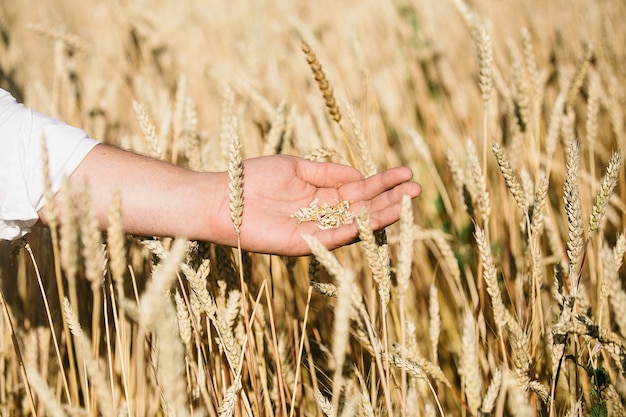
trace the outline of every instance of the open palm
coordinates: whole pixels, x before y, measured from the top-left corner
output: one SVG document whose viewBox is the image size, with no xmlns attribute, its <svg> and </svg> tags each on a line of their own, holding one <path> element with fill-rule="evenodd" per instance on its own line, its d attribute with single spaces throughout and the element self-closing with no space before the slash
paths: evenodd
<svg viewBox="0 0 626 417">
<path fill-rule="evenodd" d="M 357 214 L 364 205 L 370 214 L 372 228 L 379 229 L 399 220 L 401 199 L 404 194 L 414 198 L 422 191 L 418 183 L 410 182 L 412 171 L 404 167 L 391 169 L 366 179 L 356 169 L 338 164 L 313 162 L 300 158 L 283 155 L 275 155 L 244 160 L 243 197 L 243 212 L 240 237 L 243 250 L 296 256 L 311 253 L 301 236 L 304 234 L 314 234 L 329 250 L 358 240 L 357 222 L 335 228 L 321 230 L 316 222 L 299 222 L 292 215 L 299 209 L 307 206 L 315 199 L 319 199 L 319 204 L 333 205 L 339 201 L 351 201 L 350 211 Z"/>
</svg>

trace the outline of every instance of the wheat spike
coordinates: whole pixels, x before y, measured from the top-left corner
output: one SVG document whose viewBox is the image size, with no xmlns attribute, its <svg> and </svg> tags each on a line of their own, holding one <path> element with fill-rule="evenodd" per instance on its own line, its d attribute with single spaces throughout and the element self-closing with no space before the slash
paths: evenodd
<svg viewBox="0 0 626 417">
<path fill-rule="evenodd" d="M 607 407 L 609 411 L 609 415 L 614 416 L 622 416 L 626 415 L 626 410 L 622 399 L 613 384 L 609 384 L 606 388 Z"/>
<path fill-rule="evenodd" d="M 237 131 L 237 119 L 233 116 L 230 124 L 228 148 L 229 150 L 228 165 L 229 187 L 229 200 L 230 212 L 236 233 L 240 235 L 240 228 L 242 220 L 243 204 L 243 167 L 241 149 L 241 143 Z"/>
<path fill-rule="evenodd" d="M 107 250 L 109 257 L 109 264 L 114 282 L 118 291 L 119 296 L 123 296 L 123 291 L 124 277 L 127 263 L 126 261 L 125 234 L 122 221 L 121 204 L 121 196 L 120 192 L 116 190 L 113 194 L 108 218 L 107 239 Z"/>
<path fill-rule="evenodd" d="M 285 137 L 286 131 L 286 102 L 282 101 L 279 105 L 271 122 L 271 126 L 266 138 L 262 153 L 262 155 L 270 155 L 278 153 L 281 147 L 282 142 Z"/>
<path fill-rule="evenodd" d="M 75 341 L 76 348 L 84 359 L 83 363 L 91 384 L 98 400 L 98 407 L 103 416 L 108 417 L 112 417 L 116 415 L 112 402 L 111 395 L 111 390 L 104 374 L 101 369 L 102 367 L 101 361 L 93 355 L 91 348 L 91 342 L 84 333 L 76 315 L 68 299 L 66 297 L 63 301 L 63 311 Z"/>
<path fill-rule="evenodd" d="M 150 116 L 142 104 L 138 101 L 134 101 L 133 106 L 140 128 L 148 145 L 149 152 L 149 156 L 158 159 L 162 159 L 163 155 L 163 150 L 161 147 L 159 138 L 156 132 L 156 128 Z"/>
<path fill-rule="evenodd" d="M 388 354 L 385 358 L 389 359 L 391 363 L 398 368 L 407 370 L 412 375 L 418 378 L 425 378 L 428 376 L 448 387 L 453 387 L 441 369 L 441 368 L 429 361 L 418 355 L 417 352 L 411 352 L 407 349 L 403 349 L 398 343 L 394 347 L 398 354 Z"/>
<path fill-rule="evenodd" d="M 533 97 L 533 110 L 535 110 L 535 106 L 540 105 L 542 97 L 541 88 L 539 77 L 540 77 L 536 57 L 533 46 L 531 35 L 526 27 L 522 27 L 521 32 L 522 43 L 524 62 L 527 75 L 529 80 L 532 93 L 531 97 Z"/>
<path fill-rule="evenodd" d="M 379 256 L 378 247 L 370 222 L 369 214 L 363 206 L 357 220 L 360 241 L 370 269 L 372 273 L 372 277 L 378 286 L 381 303 L 385 307 L 389 301 L 389 287 L 387 286 L 386 291 L 383 282 L 384 276 L 383 267 Z"/>
<path fill-rule="evenodd" d="M 348 101 L 345 104 L 347 119 L 352 127 L 353 133 L 356 138 L 356 142 L 360 155 L 360 168 L 361 172 L 365 178 L 375 175 L 377 171 L 376 165 L 373 159 L 370 151 L 369 144 L 366 138 L 360 121 L 356 115 L 353 107 Z"/>
<path fill-rule="evenodd" d="M 489 195 L 487 189 L 485 174 L 481 168 L 474 144 L 469 139 L 466 143 L 466 147 L 467 161 L 466 159 L 468 173 L 467 177 L 471 180 L 469 187 L 472 198 L 481 217 L 484 227 L 488 224 L 491 208 Z"/>
<path fill-rule="evenodd" d="M 538 238 L 542 232 L 544 227 L 544 221 L 546 202 L 548 193 L 549 181 L 546 175 L 542 173 L 537 184 L 533 201 L 533 208 L 531 220 L 531 234 L 536 238 Z"/>
<path fill-rule="evenodd" d="M 433 359 L 433 363 L 437 364 L 438 358 L 438 347 L 441 328 L 441 324 L 440 309 L 438 297 L 438 288 L 432 283 L 429 288 L 429 334 L 431 343 Z"/>
<path fill-rule="evenodd" d="M 318 86 L 321 91 L 325 101 L 325 103 L 329 113 L 335 122 L 339 123 L 341 119 L 341 113 L 334 97 L 333 90 L 327 79 L 325 74 L 319 61 L 307 42 L 303 41 L 301 43 L 301 48 L 306 56 L 306 59 L 313 73 Z"/>
<path fill-rule="evenodd" d="M 315 398 L 318 405 L 324 414 L 328 417 L 333 417 L 337 415 L 335 409 L 329 400 L 317 389 L 315 392 Z"/>
<path fill-rule="evenodd" d="M 574 269 L 579 263 L 583 246 L 583 236 L 582 213 L 581 200 L 579 188 L 577 182 L 579 174 L 579 155 L 578 140 L 570 140 L 567 157 L 567 169 L 564 190 L 565 209 L 568 221 L 568 240 L 567 244 L 570 267 L 570 275 L 574 277 Z M 572 294 L 575 295 L 575 281 L 572 286 Z"/>
<path fill-rule="evenodd" d="M 491 38 L 482 24 L 477 30 L 477 34 L 476 38 L 478 55 L 479 69 L 479 85 L 483 102 L 486 104 L 489 100 L 493 86 L 492 66 L 493 64 L 493 48 Z"/>
<path fill-rule="evenodd" d="M 564 116 L 565 97 L 562 93 L 557 96 L 550 118 L 545 141 L 546 155 L 548 167 L 558 144 L 561 131 L 561 126 L 563 122 Z M 547 167 L 546 171 L 549 175 L 549 170 Z"/>
<path fill-rule="evenodd" d="M 191 344 L 192 329 L 191 322 L 189 312 L 186 304 L 184 300 L 179 291 L 176 291 L 174 296 L 176 307 L 176 314 L 178 322 L 180 338 L 187 347 Z"/>
<path fill-rule="evenodd" d="M 52 417 L 67 417 L 67 414 L 61 405 L 57 400 L 55 394 L 38 372 L 32 368 L 26 368 L 26 372 L 28 379 L 28 383 L 29 385 L 37 395 L 38 398 L 44 406 L 47 414 L 48 414 Z"/>
<path fill-rule="evenodd" d="M 456 190 L 459 200 L 462 205 L 463 210 L 467 212 L 471 215 L 470 209 L 466 203 L 465 192 L 466 188 L 465 183 L 465 174 L 455 157 L 451 150 L 446 150 L 446 159 L 448 166 L 450 169 L 455 190 Z"/>
<path fill-rule="evenodd" d="M 326 283 L 311 281 L 310 284 L 314 290 L 320 294 L 333 298 L 337 297 L 337 285 L 330 283 Z"/>
<path fill-rule="evenodd" d="M 401 207 L 400 228 L 400 250 L 396 276 L 397 278 L 397 286 L 399 294 L 404 297 L 407 288 L 411 277 L 411 272 L 413 252 L 413 244 L 414 240 L 413 231 L 413 214 L 411 200 L 409 196 L 405 195 L 402 199 Z"/>
<path fill-rule="evenodd" d="M 483 277 L 487 285 L 487 291 L 491 298 L 493 311 L 498 335 L 501 336 L 503 328 L 506 324 L 506 311 L 503 302 L 497 279 L 497 273 L 490 249 L 484 233 L 481 228 L 477 228 L 475 232 L 475 237 L 479 250 L 483 267 Z"/>
<path fill-rule="evenodd" d="M 588 230 L 588 234 L 592 233 L 599 227 L 608 206 L 610 198 L 617 183 L 620 169 L 623 161 L 620 150 L 613 153 L 606 170 L 606 174 L 598 191 L 596 197 L 596 201 L 594 205 L 590 216 Z"/>
<path fill-rule="evenodd" d="M 613 313 L 611 317 L 617 325 L 622 335 L 626 334 L 626 293 L 622 287 L 621 282 L 617 273 L 622 263 L 625 249 L 626 249 L 626 237 L 622 232 L 613 250 L 612 261 L 607 260 L 606 262 L 613 265 L 608 274 L 603 274 L 603 285 L 606 285 L 606 290 L 609 295 L 609 302 Z"/>
<path fill-rule="evenodd" d="M 589 95 L 586 110 L 586 120 L 585 125 L 586 141 L 593 149 L 596 143 L 596 140 L 598 136 L 598 116 L 600 108 L 600 102 L 602 91 L 600 77 L 596 71 L 591 71 L 589 75 L 589 87 L 588 85 Z"/>
<path fill-rule="evenodd" d="M 97 292 L 102 283 L 105 264 L 104 249 L 102 245 L 102 238 L 95 212 L 91 202 L 90 192 L 85 184 L 82 190 L 80 197 L 80 211 L 79 220 L 81 248 L 85 266 L 85 276 L 91 284 L 92 291 Z"/>
<path fill-rule="evenodd" d="M 68 282 L 75 282 L 79 266 L 79 233 L 77 221 L 77 211 L 74 204 L 74 201 L 68 178 L 65 178 L 63 182 L 59 193 L 61 202 L 60 229 L 60 260 Z"/>
<path fill-rule="evenodd" d="M 465 389 L 465 393 L 468 406 L 472 413 L 477 413 L 481 404 L 481 398 L 482 380 L 478 364 L 479 361 L 477 349 L 478 339 L 476 332 L 474 318 L 470 312 L 465 312 L 463 320 L 461 363 L 459 371 L 463 377 L 463 382 Z"/>
<path fill-rule="evenodd" d="M 513 98 L 516 105 L 515 113 L 519 128 L 521 133 L 529 131 L 532 123 L 531 102 L 531 93 L 528 78 L 523 64 L 519 59 L 515 59 L 512 64 L 513 86 Z"/>
<path fill-rule="evenodd" d="M 492 411 L 501 388 L 502 382 L 502 371 L 498 367 L 493 374 L 491 382 L 483 399 L 481 408 L 481 412 L 486 415 L 490 415 Z"/>
<path fill-rule="evenodd" d="M 219 417 L 230 417 L 234 415 L 236 405 L 239 393 L 242 387 L 241 381 L 238 376 L 229 388 L 228 388 L 224 397 L 218 409 L 218 413 Z"/>
<path fill-rule="evenodd" d="M 76 50 L 87 54 L 92 52 L 93 48 L 91 44 L 77 35 L 58 29 L 53 29 L 47 28 L 39 24 L 29 24 L 28 29 L 38 34 L 49 38 L 53 40 L 60 41 L 66 45 Z"/>
<path fill-rule="evenodd" d="M 312 161 L 320 162 L 325 161 L 334 156 L 338 154 L 335 150 L 324 147 L 319 147 L 321 148 L 314 149 L 304 154 L 302 158 Z"/>
<path fill-rule="evenodd" d="M 231 86 L 225 86 L 223 89 L 223 99 L 220 123 L 220 144 L 221 156 L 223 161 L 228 161 L 230 150 L 229 143 L 231 139 L 232 124 L 235 116 L 234 109 L 234 102 L 235 96 Z"/>
<path fill-rule="evenodd" d="M 160 318 L 155 328 L 157 337 L 158 355 L 159 355 L 157 372 L 159 385 L 162 391 L 166 406 L 170 414 L 175 415 L 184 415 L 186 410 L 187 389 L 186 384 L 184 363 L 185 348 L 179 335 L 179 328 L 176 314 L 176 310 L 166 298 L 162 297 L 162 302 L 160 308 Z"/>
<path fill-rule="evenodd" d="M 587 74 L 588 69 L 591 61 L 593 57 L 593 50 L 587 46 L 583 56 L 579 62 L 573 77 L 570 82 L 566 101 L 566 105 L 565 109 L 569 111 L 574 105 L 575 100 Z"/>
<path fill-rule="evenodd" d="M 511 166 L 511 164 L 502 147 L 502 146 L 495 142 L 492 145 L 492 150 L 495 156 L 506 183 L 507 187 L 513 196 L 518 206 L 522 210 L 522 214 L 525 216 L 528 211 L 529 204 L 520 180 L 514 172 Z"/>
<path fill-rule="evenodd" d="M 210 270 L 209 265 L 209 260 L 204 260 L 197 272 L 188 266 L 183 265 L 182 271 L 190 284 L 193 292 L 201 310 L 205 312 L 217 330 L 220 341 L 228 359 L 231 369 L 235 370 L 239 369 L 241 358 L 241 347 L 237 342 L 230 328 L 219 312 L 215 302 L 206 288 L 207 284 L 207 279 Z M 194 299 L 194 297 L 189 298 Z"/>
<path fill-rule="evenodd" d="M 331 254 L 317 238 L 311 235 L 304 235 L 302 236 L 306 243 L 309 247 L 316 258 L 332 276 L 336 279 L 343 273 L 343 269 L 336 257 Z"/>
</svg>

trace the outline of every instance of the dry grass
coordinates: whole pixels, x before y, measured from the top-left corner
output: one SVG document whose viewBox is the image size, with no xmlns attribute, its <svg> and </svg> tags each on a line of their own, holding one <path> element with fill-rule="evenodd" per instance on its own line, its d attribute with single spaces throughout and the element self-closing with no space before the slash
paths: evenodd
<svg viewBox="0 0 626 417">
<path fill-rule="evenodd" d="M 571 1 L 530 2 L 454 1 L 339 2 L 235 1 L 226 6 L 217 2 L 120 0 L 93 2 L 60 0 L 49 5 L 27 0 L 0 2 L 0 84 L 29 105 L 81 127 L 106 142 L 196 169 L 230 171 L 232 217 L 236 230 L 246 203 L 241 197 L 241 158 L 279 152 L 356 165 L 365 177 L 395 165 L 410 165 L 425 192 L 403 211 L 403 220 L 381 233 L 372 232 L 367 212 L 355 213 L 362 242 L 328 253 L 313 238 L 305 237 L 316 257 L 288 258 L 247 253 L 206 243 L 123 235 L 118 198 L 112 207 L 106 238 L 95 231 L 84 196 L 63 189 L 62 215 L 51 230 L 36 230 L 23 241 L 0 244 L 3 313 L 0 324 L 0 415 L 75 416 L 113 415 L 302 416 L 542 415 L 549 416 L 623 415 L 626 398 L 625 180 L 623 163 L 626 8 L 623 2 Z"/>
</svg>

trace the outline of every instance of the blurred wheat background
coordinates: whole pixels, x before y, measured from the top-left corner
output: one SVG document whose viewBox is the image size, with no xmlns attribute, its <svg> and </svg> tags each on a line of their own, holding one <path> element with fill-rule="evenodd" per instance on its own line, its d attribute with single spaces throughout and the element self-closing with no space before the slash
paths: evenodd
<svg viewBox="0 0 626 417">
<path fill-rule="evenodd" d="M 103 236 L 95 229 L 86 203 L 64 197 L 64 215 L 51 230 L 36 230 L 22 241 L 0 245 L 3 312 L 0 321 L 0 415 L 54 416 L 385 416 L 621 416 L 626 398 L 626 296 L 624 280 L 626 185 L 623 165 L 626 63 L 626 2 L 614 0 L 380 1 L 178 0 L 4 0 L 0 2 L 0 84 L 27 105 L 85 129 L 93 138 L 199 170 L 226 170 L 230 122 L 236 117 L 242 157 L 281 153 L 355 165 L 365 176 L 399 164 L 411 167 L 424 192 L 412 205 L 405 204 L 402 220 L 382 233 L 372 233 L 366 213 L 358 213 L 362 242 L 329 253 L 309 239 L 316 256 L 295 258 L 250 254 L 208 243 L 124 235 L 119 228 L 119 206 L 111 207 L 111 227 Z M 322 71 L 329 85 L 315 81 Z"/>
</svg>

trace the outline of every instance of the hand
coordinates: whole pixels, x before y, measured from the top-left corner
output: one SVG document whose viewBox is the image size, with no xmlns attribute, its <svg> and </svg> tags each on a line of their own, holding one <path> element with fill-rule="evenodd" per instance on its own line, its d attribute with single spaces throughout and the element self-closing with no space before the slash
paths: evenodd
<svg viewBox="0 0 626 417">
<path fill-rule="evenodd" d="M 413 198 L 420 194 L 421 186 L 411 181 L 412 171 L 404 167 L 392 169 L 363 180 L 357 169 L 337 164 L 313 162 L 284 154 L 245 160 L 243 172 L 243 210 L 240 238 L 242 249 L 253 252 L 295 256 L 309 254 L 310 250 L 302 238 L 303 233 L 315 235 L 327 248 L 331 249 L 356 241 L 359 235 L 356 222 L 333 229 L 320 230 L 316 221 L 300 223 L 292 216 L 299 208 L 307 207 L 315 199 L 330 205 L 346 200 L 351 202 L 349 210 L 358 215 L 362 206 L 368 210 L 373 229 L 380 229 L 399 220 L 401 199 L 406 194 Z M 150 236 L 182 236 L 194 240 L 202 240 L 224 245 L 237 246 L 237 238 L 230 214 L 228 191 L 228 175 L 224 172 L 196 172 L 101 143 L 93 149 L 70 177 L 71 183 L 77 188 L 86 183 L 89 187 L 96 216 L 101 228 L 106 230 L 113 191 L 117 190 L 121 193 L 123 225 L 127 233 Z M 40 213 L 42 224 L 47 224 L 44 209 Z"/>
<path fill-rule="evenodd" d="M 421 186 L 411 181 L 412 171 L 407 167 L 394 168 L 366 179 L 362 177 L 357 169 L 338 164 L 313 162 L 300 158 L 282 155 L 245 159 L 243 173 L 243 212 L 240 237 L 242 248 L 249 251 L 294 256 L 309 254 L 310 250 L 302 238 L 303 234 L 315 235 L 327 248 L 332 249 L 358 240 L 357 222 L 330 229 L 321 230 L 316 222 L 299 222 L 292 215 L 299 209 L 308 206 L 316 198 L 320 205 L 327 203 L 331 205 L 344 200 L 351 202 L 349 210 L 358 215 L 363 206 L 368 210 L 373 229 L 381 229 L 399 220 L 401 199 L 405 194 L 413 198 L 421 194 Z"/>
</svg>

